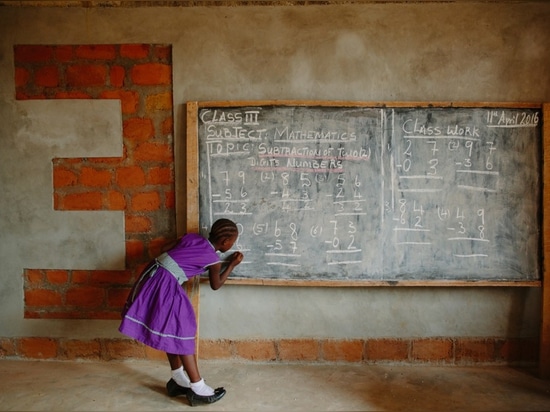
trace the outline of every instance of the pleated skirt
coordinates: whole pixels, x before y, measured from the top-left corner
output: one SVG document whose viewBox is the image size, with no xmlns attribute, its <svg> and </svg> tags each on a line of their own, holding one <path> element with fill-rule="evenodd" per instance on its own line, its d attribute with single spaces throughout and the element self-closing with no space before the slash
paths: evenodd
<svg viewBox="0 0 550 412">
<path fill-rule="evenodd" d="M 119 328 L 120 332 L 150 347 L 172 354 L 187 355 L 195 353 L 195 338 L 197 330 L 196 317 L 191 303 L 185 291 L 174 276 L 162 267 L 157 265 L 145 271 L 145 275 L 138 281 L 134 287 L 135 292 L 130 294 L 128 301 L 122 314 L 123 317 Z"/>
</svg>

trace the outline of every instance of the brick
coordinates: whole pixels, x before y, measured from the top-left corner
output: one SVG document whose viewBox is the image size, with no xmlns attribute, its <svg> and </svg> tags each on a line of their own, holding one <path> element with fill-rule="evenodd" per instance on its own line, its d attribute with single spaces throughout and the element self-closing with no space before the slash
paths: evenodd
<svg viewBox="0 0 550 412">
<path fill-rule="evenodd" d="M 18 88 L 17 87 L 16 94 L 16 100 L 30 100 L 32 97 Z"/>
<path fill-rule="evenodd" d="M 134 151 L 134 160 L 139 162 L 144 161 L 155 161 L 167 163 L 172 163 L 173 159 L 173 154 L 171 145 L 166 144 L 162 144 L 150 143 L 146 142 L 139 145 Z"/>
<path fill-rule="evenodd" d="M 60 62 L 69 62 L 73 60 L 74 58 L 73 50 L 73 46 L 67 45 L 62 45 L 60 46 L 56 46 L 54 50 L 55 57 L 55 61 L 56 60 Z"/>
<path fill-rule="evenodd" d="M 45 94 L 41 93 L 36 94 L 30 93 L 26 93 L 25 91 L 17 90 L 16 95 L 17 99 L 24 100 L 44 100 L 47 98 Z"/>
<path fill-rule="evenodd" d="M 126 270 L 95 270 L 90 272 L 90 277 L 89 282 L 95 285 L 102 284 L 106 284 L 110 285 L 115 284 L 129 284 L 131 277 L 131 272 Z"/>
<path fill-rule="evenodd" d="M 88 282 L 90 275 L 90 271 L 86 270 L 73 270 L 71 276 L 71 280 L 73 284 L 83 284 L 88 283 Z"/>
<path fill-rule="evenodd" d="M 168 209 L 174 209 L 175 207 L 175 192 L 173 191 L 167 191 L 165 194 L 165 207 Z"/>
<path fill-rule="evenodd" d="M 66 295 L 66 304 L 71 306 L 84 307 L 90 308 L 91 307 L 99 307 L 103 305 L 105 292 L 103 288 L 84 286 L 76 286 L 78 287 L 73 287 L 67 290 Z"/>
<path fill-rule="evenodd" d="M 24 291 L 25 306 L 41 307 L 60 306 L 63 304 L 62 295 L 57 291 L 45 289 L 29 289 Z"/>
<path fill-rule="evenodd" d="M 54 188 L 58 188 L 77 185 L 78 180 L 78 175 L 74 171 L 67 169 L 58 167 L 54 167 L 53 172 L 53 182 Z"/>
<path fill-rule="evenodd" d="M 161 60 L 167 61 L 171 61 L 172 54 L 172 50 L 171 46 L 167 45 L 168 46 L 162 45 L 155 45 L 153 51 L 153 55 L 157 58 Z"/>
<path fill-rule="evenodd" d="M 314 361 L 319 360 L 319 341 L 312 339 L 284 339 L 279 341 L 279 356 L 281 361 Z"/>
<path fill-rule="evenodd" d="M 453 362 L 453 341 L 450 339 L 433 339 L 420 339 L 412 342 L 411 354 L 412 360 L 436 362 Z"/>
<path fill-rule="evenodd" d="M 322 342 L 322 349 L 323 359 L 327 361 L 344 362 L 358 362 L 362 360 L 363 354 L 363 348 L 364 344 L 362 340 L 327 340 Z"/>
<path fill-rule="evenodd" d="M 107 300 L 107 306 L 113 308 L 122 309 L 128 297 L 131 292 L 131 287 L 124 288 L 108 289 Z"/>
<path fill-rule="evenodd" d="M 67 283 L 68 281 L 69 276 L 67 270 L 47 270 L 45 271 L 46 279 L 47 279 L 49 283 L 58 285 Z"/>
<path fill-rule="evenodd" d="M 151 221 L 149 218 L 142 216 L 137 216 L 129 215 L 126 212 L 125 217 L 125 223 L 126 233 L 146 233 L 150 232 L 152 225 Z"/>
<path fill-rule="evenodd" d="M 25 269 L 24 273 L 26 281 L 27 284 L 32 285 L 40 285 L 43 283 L 44 279 L 44 274 L 42 270 L 36 269 Z"/>
<path fill-rule="evenodd" d="M 18 87 L 23 87 L 27 85 L 30 78 L 30 74 L 29 71 L 24 68 L 16 67 L 15 70 L 15 86 Z"/>
<path fill-rule="evenodd" d="M 173 135 L 173 118 L 171 117 L 169 117 L 162 121 L 161 126 L 161 131 L 162 135 L 166 136 L 167 135 Z"/>
<path fill-rule="evenodd" d="M 382 338 L 380 339 L 370 339 L 366 342 L 365 349 L 365 360 L 378 361 L 403 361 L 408 360 L 409 354 L 409 342 L 404 340 L 396 339 L 386 339 Z"/>
<path fill-rule="evenodd" d="M 152 258 L 155 257 L 159 256 L 163 251 L 166 248 L 173 242 L 173 240 L 169 240 L 165 238 L 155 238 L 157 239 L 153 239 L 149 242 L 148 249 L 148 256 Z"/>
<path fill-rule="evenodd" d="M 145 248 L 142 240 L 127 240 L 125 245 L 126 253 L 126 259 L 130 261 L 131 261 L 142 258 L 145 250 Z"/>
<path fill-rule="evenodd" d="M 137 60 L 138 59 L 143 59 L 149 56 L 150 46 L 146 44 L 129 44 L 125 45 L 120 45 L 120 53 L 121 57 Z"/>
<path fill-rule="evenodd" d="M 63 199 L 61 195 L 58 193 L 54 191 L 53 196 L 53 209 L 56 210 L 62 210 L 62 206 L 61 204 Z"/>
<path fill-rule="evenodd" d="M 102 194 L 99 192 L 86 192 L 84 193 L 68 194 L 63 198 L 62 205 L 63 210 L 102 210 Z"/>
<path fill-rule="evenodd" d="M 53 47 L 49 46 L 37 45 L 16 45 L 14 48 L 14 59 L 16 63 L 22 62 L 29 63 L 34 63 L 45 62 L 51 60 L 53 56 Z"/>
<path fill-rule="evenodd" d="M 172 93 L 166 92 L 168 93 L 163 93 L 151 95 L 146 97 L 145 102 L 145 108 L 147 113 L 155 112 L 160 111 L 167 111 L 172 109 Z"/>
<path fill-rule="evenodd" d="M 495 360 L 495 343 L 494 339 L 457 339 L 456 346 L 455 357 L 457 362 L 472 362 L 476 363 L 491 362 Z"/>
<path fill-rule="evenodd" d="M 132 118 L 124 121 L 123 126 L 123 136 L 134 141 L 145 141 L 150 139 L 155 136 L 155 132 L 154 127 L 152 119 L 148 118 Z"/>
<path fill-rule="evenodd" d="M 158 210 L 161 205 L 161 201 L 158 192 L 144 192 L 142 193 L 138 193 L 133 196 L 131 202 L 131 210 L 136 211 L 151 211 Z"/>
<path fill-rule="evenodd" d="M 108 210 L 124 210 L 126 207 L 126 200 L 123 193 L 116 191 L 109 191 L 107 197 L 108 206 Z"/>
<path fill-rule="evenodd" d="M 200 357 L 204 359 L 227 359 L 232 358 L 232 346 L 230 340 L 221 339 L 219 340 L 200 340 L 199 347 L 200 353 Z"/>
<path fill-rule="evenodd" d="M 113 60 L 116 56 L 116 50 L 114 45 L 83 45 L 76 47 L 75 52 L 77 58 L 86 59 Z"/>
<path fill-rule="evenodd" d="M 146 181 L 145 178 L 145 174 L 142 168 L 138 166 L 130 166 L 117 169 L 116 174 L 116 182 L 119 186 L 123 188 L 140 187 L 144 185 Z"/>
<path fill-rule="evenodd" d="M 111 87 L 119 87 L 117 88 L 123 87 L 126 72 L 124 67 L 120 66 L 112 66 L 110 69 L 110 83 Z"/>
<path fill-rule="evenodd" d="M 107 82 L 108 72 L 107 66 L 103 65 L 73 65 L 66 68 L 67 84 L 71 87 L 79 87 L 102 86 L 106 85 Z"/>
<path fill-rule="evenodd" d="M 123 359 L 132 358 L 145 358 L 145 345 L 134 341 L 128 340 L 105 340 L 105 352 L 104 354 L 105 360 Z"/>
<path fill-rule="evenodd" d="M 268 340 L 246 340 L 242 341 L 235 341 L 234 344 L 235 352 L 237 357 L 249 360 L 258 361 L 273 361 L 277 359 L 277 355 L 275 342 Z"/>
<path fill-rule="evenodd" d="M 538 360 L 539 356 L 539 341 L 535 338 L 508 338 L 503 341 L 495 341 L 496 352 L 495 357 L 497 361 L 505 361 L 509 363 L 528 362 L 534 362 Z"/>
<path fill-rule="evenodd" d="M 172 81 L 171 65 L 156 63 L 145 63 L 136 65 L 131 69 L 130 74 L 132 82 L 136 85 L 150 86 L 157 85 L 170 85 Z"/>
<path fill-rule="evenodd" d="M 24 313 L 23 315 L 24 319 L 41 319 L 43 311 L 35 311 L 25 308 Z"/>
<path fill-rule="evenodd" d="M 9 356 L 14 356 L 17 354 L 16 345 L 13 339 L 9 338 L 0 338 L 0 358 L 3 358 Z"/>
<path fill-rule="evenodd" d="M 47 359 L 56 358 L 58 353 L 58 342 L 55 340 L 50 338 L 36 337 L 29 337 L 27 338 L 21 338 L 18 343 L 20 355 L 23 357 L 31 359 Z"/>
<path fill-rule="evenodd" d="M 35 82 L 37 86 L 44 87 L 56 87 L 60 84 L 59 75 L 59 71 L 57 66 L 50 65 L 39 68 L 35 71 Z"/>
<path fill-rule="evenodd" d="M 145 262 L 143 262 L 137 265 L 136 265 L 134 273 L 136 275 L 133 277 L 133 281 L 137 280 L 137 279 L 139 276 L 145 269 L 149 263 L 149 261 Z"/>
<path fill-rule="evenodd" d="M 60 345 L 64 351 L 66 358 L 70 360 L 82 359 L 93 360 L 99 360 L 101 352 L 101 343 L 97 340 L 70 340 L 63 342 L 62 341 Z"/>
<path fill-rule="evenodd" d="M 540 344 L 540 340 L 536 337 L 532 337 L 528 338 L 521 338 L 521 357 L 522 361 L 529 362 L 535 362 L 539 360 Z"/>
<path fill-rule="evenodd" d="M 521 342 L 519 338 L 508 338 L 504 340 L 499 340 L 495 341 L 495 355 L 497 360 L 505 361 L 511 363 L 519 361 L 521 358 Z"/>
<path fill-rule="evenodd" d="M 149 184 L 160 185 L 167 185 L 173 183 L 173 178 L 172 169 L 169 167 L 154 167 L 148 170 L 147 181 Z"/>
<path fill-rule="evenodd" d="M 119 99 L 121 103 L 121 110 L 123 114 L 133 114 L 137 112 L 139 105 L 139 100 L 140 98 L 138 93 L 133 91 L 125 90 L 115 90 L 113 91 L 105 91 L 100 94 L 100 98 L 107 99 Z"/>
<path fill-rule="evenodd" d="M 99 170 L 94 168 L 88 167 L 83 167 L 81 171 L 80 178 L 80 182 L 83 186 L 96 187 L 107 187 L 111 184 L 112 176 L 111 171 L 107 170 Z"/>
</svg>

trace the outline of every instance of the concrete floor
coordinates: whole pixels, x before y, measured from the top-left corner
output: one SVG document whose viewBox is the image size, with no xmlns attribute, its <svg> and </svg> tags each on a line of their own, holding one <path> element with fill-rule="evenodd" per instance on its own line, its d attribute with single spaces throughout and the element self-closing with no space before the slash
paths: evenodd
<svg viewBox="0 0 550 412">
<path fill-rule="evenodd" d="M 499 366 L 483 367 L 432 366 L 414 365 L 357 365 L 239 363 L 226 361 L 200 361 L 201 374 L 211 386 L 226 386 L 227 394 L 218 403 L 191 408 L 184 397 L 171 398 L 166 395 L 165 384 L 169 377 L 168 365 L 159 361 L 73 362 L 0 360 L 0 410 L 5 411 L 168 411 L 172 410 L 233 411 L 394 411 L 550 411 L 550 381 L 539 380 L 532 371 Z"/>
</svg>

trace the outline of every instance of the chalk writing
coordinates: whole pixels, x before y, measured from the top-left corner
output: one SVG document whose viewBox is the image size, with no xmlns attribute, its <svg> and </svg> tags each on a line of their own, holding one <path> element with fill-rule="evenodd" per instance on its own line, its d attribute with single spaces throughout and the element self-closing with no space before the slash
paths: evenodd
<svg viewBox="0 0 550 412">
<path fill-rule="evenodd" d="M 201 226 L 206 230 L 218 217 L 228 217 L 239 223 L 240 233 L 235 248 L 246 252 L 244 262 L 234 276 L 303 279 L 399 279 L 403 278 L 486 279 L 538 279 L 538 204 L 540 200 L 538 141 L 540 134 L 540 110 L 530 109 L 405 108 L 259 106 L 204 108 L 199 111 L 199 139 L 201 172 L 200 191 Z M 518 237 L 529 254 L 516 254 Z"/>
</svg>

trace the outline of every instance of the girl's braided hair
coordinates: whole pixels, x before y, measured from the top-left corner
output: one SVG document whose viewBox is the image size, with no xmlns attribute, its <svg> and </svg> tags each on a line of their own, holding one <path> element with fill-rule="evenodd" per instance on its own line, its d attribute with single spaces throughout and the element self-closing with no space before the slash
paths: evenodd
<svg viewBox="0 0 550 412">
<path fill-rule="evenodd" d="M 223 219 L 219 219 L 212 225 L 210 233 L 209 238 L 212 242 L 215 242 L 238 235 L 238 229 L 236 224 L 232 220 L 221 218 Z"/>
</svg>

